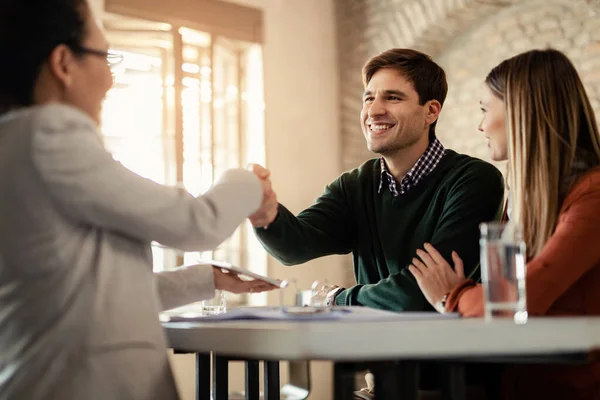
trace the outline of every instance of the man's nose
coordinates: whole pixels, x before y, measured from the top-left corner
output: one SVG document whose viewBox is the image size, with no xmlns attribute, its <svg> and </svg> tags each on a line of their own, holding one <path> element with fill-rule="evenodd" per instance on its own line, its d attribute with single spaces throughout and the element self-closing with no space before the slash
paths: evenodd
<svg viewBox="0 0 600 400">
<path fill-rule="evenodd" d="M 384 115 L 386 111 L 383 101 L 378 97 L 376 97 L 371 104 L 369 108 L 368 113 L 369 117 Z"/>
</svg>

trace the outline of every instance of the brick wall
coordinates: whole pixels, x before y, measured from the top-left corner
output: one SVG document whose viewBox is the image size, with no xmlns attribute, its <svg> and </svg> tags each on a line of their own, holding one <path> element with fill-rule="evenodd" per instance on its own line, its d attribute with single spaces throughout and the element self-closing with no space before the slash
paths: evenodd
<svg viewBox="0 0 600 400">
<path fill-rule="evenodd" d="M 362 87 L 360 72 L 362 66 L 369 57 L 391 47 L 412 47 L 428 53 L 446 70 L 449 82 L 449 93 L 436 130 L 444 146 L 488 160 L 486 142 L 476 128 L 481 117 L 478 104 L 479 90 L 487 72 L 503 59 L 529 49 L 551 46 L 566 52 L 579 70 L 596 112 L 600 115 L 600 13 L 593 15 L 584 0 L 341 0 L 336 1 L 341 100 L 342 168 L 352 169 L 373 155 L 367 151 L 359 124 Z"/>
</svg>

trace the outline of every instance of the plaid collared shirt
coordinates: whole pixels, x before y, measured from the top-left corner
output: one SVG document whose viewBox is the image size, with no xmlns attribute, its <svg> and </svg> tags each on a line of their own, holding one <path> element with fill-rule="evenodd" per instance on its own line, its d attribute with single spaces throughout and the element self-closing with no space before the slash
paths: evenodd
<svg viewBox="0 0 600 400">
<path fill-rule="evenodd" d="M 381 193 L 385 181 L 388 185 L 390 190 L 394 197 L 405 194 L 412 188 L 416 186 L 421 180 L 435 169 L 445 154 L 445 149 L 439 140 L 435 138 L 414 165 L 407 173 L 398 185 L 394 177 L 388 172 L 383 156 L 380 160 L 381 170 L 381 176 L 378 193 Z"/>
</svg>

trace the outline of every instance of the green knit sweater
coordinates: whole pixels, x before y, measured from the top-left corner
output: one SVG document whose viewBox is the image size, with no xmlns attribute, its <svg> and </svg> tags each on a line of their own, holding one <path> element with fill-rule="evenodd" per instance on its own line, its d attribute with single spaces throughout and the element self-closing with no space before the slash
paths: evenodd
<svg viewBox="0 0 600 400">
<path fill-rule="evenodd" d="M 360 305 L 395 311 L 418 311 L 433 310 L 424 297 L 408 268 L 418 248 L 428 241 L 449 261 L 452 250 L 456 250 L 465 263 L 465 273 L 479 279 L 479 223 L 495 219 L 503 198 L 503 177 L 493 165 L 480 160 L 448 150 L 435 169 L 405 194 L 393 197 L 386 184 L 378 194 L 381 170 L 379 160 L 370 160 L 358 168 L 343 174 L 330 184 L 312 206 L 295 216 L 281 204 L 275 221 L 266 229 L 259 228 L 255 230 L 258 238 L 268 252 L 285 265 L 300 264 L 315 258 L 328 255 L 353 253 L 354 269 L 357 284 L 341 292 L 336 298 L 337 305 Z"/>
</svg>

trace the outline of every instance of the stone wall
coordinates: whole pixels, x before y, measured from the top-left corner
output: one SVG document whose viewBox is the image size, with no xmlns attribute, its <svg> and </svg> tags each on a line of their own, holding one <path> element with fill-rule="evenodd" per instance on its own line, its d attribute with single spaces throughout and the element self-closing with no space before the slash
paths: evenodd
<svg viewBox="0 0 600 400">
<path fill-rule="evenodd" d="M 448 73 L 449 93 L 437 127 L 438 136 L 447 147 L 488 160 L 486 141 L 476 129 L 481 117 L 478 102 L 481 85 L 488 71 L 502 60 L 526 50 L 551 46 L 563 51 L 570 57 L 579 70 L 596 112 L 600 113 L 600 13 L 594 14 L 583 0 L 336 0 L 340 87 L 342 148 L 342 168 L 349 169 L 374 156 L 367 151 L 359 124 L 362 87 L 360 71 L 365 61 L 371 56 L 392 47 L 412 47 L 430 54 Z"/>
</svg>

